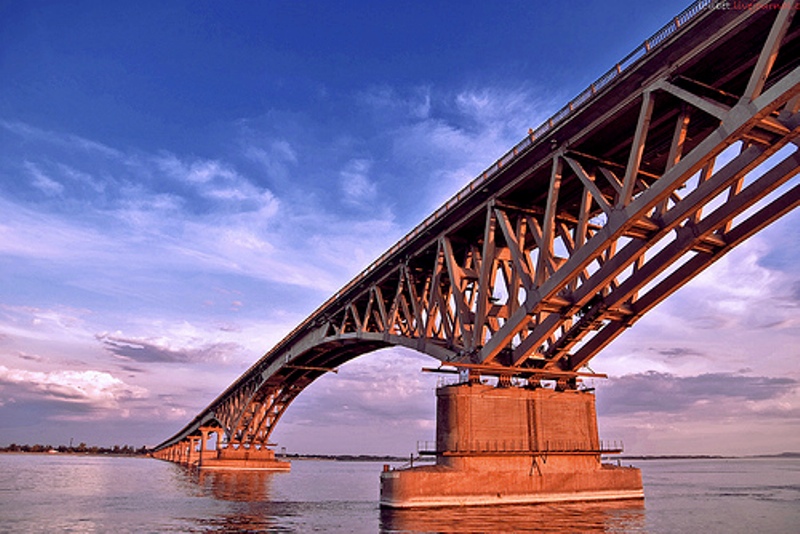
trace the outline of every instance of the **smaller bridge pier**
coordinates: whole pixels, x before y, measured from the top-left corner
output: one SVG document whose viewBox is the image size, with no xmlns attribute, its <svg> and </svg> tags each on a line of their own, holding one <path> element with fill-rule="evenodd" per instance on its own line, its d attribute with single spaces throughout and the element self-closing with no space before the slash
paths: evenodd
<svg viewBox="0 0 800 534">
<path fill-rule="evenodd" d="M 621 448 L 602 447 L 598 437 L 594 393 L 586 391 L 511 386 L 507 381 L 501 381 L 497 387 L 475 382 L 440 387 L 437 391 L 437 419 L 436 464 L 386 471 L 381 474 L 381 507 L 398 508 L 607 500 L 640 499 L 644 497 L 640 469 L 601 464 L 601 454 L 621 452 Z"/>
<path fill-rule="evenodd" d="M 200 427 L 198 435 L 190 435 L 183 440 L 168 447 L 155 451 L 151 455 L 156 458 L 200 469 L 233 470 L 288 471 L 292 468 L 290 462 L 277 460 L 274 451 L 266 446 L 243 446 L 221 445 L 223 431 L 217 427 Z M 216 434 L 217 438 L 215 445 L 210 438 L 211 434 Z"/>
</svg>

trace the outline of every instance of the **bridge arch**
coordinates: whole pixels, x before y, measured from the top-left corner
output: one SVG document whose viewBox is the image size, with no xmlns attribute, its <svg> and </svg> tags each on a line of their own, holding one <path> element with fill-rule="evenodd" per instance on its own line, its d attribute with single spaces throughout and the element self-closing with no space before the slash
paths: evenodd
<svg viewBox="0 0 800 534">
<path fill-rule="evenodd" d="M 362 336 L 347 334 L 328 336 L 317 340 L 307 339 L 285 352 L 273 356 L 273 366 L 258 367 L 257 372 L 252 372 L 249 382 L 231 392 L 226 391 L 180 433 L 163 444 L 161 449 L 184 441 L 189 437 L 215 432 L 217 446 L 262 449 L 266 448 L 273 430 L 292 402 L 308 387 L 326 373 L 337 372 L 339 367 L 355 359 L 383 349 L 398 347 L 412 349 L 419 354 L 417 344 L 401 336 L 385 336 L 368 333 Z M 426 355 L 443 361 L 454 356 L 452 351 L 438 350 Z"/>
</svg>

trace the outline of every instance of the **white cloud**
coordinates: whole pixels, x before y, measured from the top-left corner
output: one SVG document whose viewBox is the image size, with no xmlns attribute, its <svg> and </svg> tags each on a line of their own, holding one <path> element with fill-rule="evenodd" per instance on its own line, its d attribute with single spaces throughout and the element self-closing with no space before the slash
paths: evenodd
<svg viewBox="0 0 800 534">
<path fill-rule="evenodd" d="M 482 172 L 514 145 L 524 138 L 529 128 L 538 126 L 556 107 L 553 101 L 544 100 L 530 88 L 511 89 L 496 87 L 486 88 L 462 91 L 456 94 L 431 94 L 427 113 L 422 117 L 395 125 L 392 131 L 392 156 L 396 163 L 414 182 L 413 191 L 417 193 L 414 204 L 421 209 L 420 217 L 435 209 Z M 409 196 L 410 191 L 397 191 L 393 194 Z M 404 102 L 403 97 L 395 97 L 400 103 Z M 398 184 L 406 185 L 401 179 Z"/>
<path fill-rule="evenodd" d="M 103 194 L 106 188 L 106 184 L 92 176 L 91 174 L 83 172 L 63 163 L 57 165 L 58 169 L 63 176 L 80 186 L 87 187 L 94 191 L 96 194 Z"/>
<path fill-rule="evenodd" d="M 355 206 L 367 206 L 376 200 L 377 194 L 377 187 L 375 183 L 370 180 L 369 175 L 371 165 L 370 161 L 363 159 L 352 159 L 340 172 L 340 180 L 345 202 Z"/>
<path fill-rule="evenodd" d="M 44 142 L 50 144 L 56 145 L 63 148 L 73 149 L 77 149 L 87 153 L 99 154 L 105 157 L 117 159 L 123 156 L 122 152 L 106 145 L 83 137 L 72 134 L 63 134 L 41 129 L 23 122 L 0 120 L 0 126 L 9 131 L 27 140 Z"/>
<path fill-rule="evenodd" d="M 25 168 L 33 178 L 32 185 L 44 193 L 49 196 L 57 196 L 63 193 L 64 189 L 63 185 L 44 174 L 36 165 L 30 162 L 25 162 Z"/>
<path fill-rule="evenodd" d="M 390 86 L 385 85 L 381 86 L 373 86 L 363 91 L 357 95 L 358 102 L 378 114 L 381 120 L 397 120 L 401 122 L 405 120 L 426 120 L 430 115 L 432 108 L 432 88 L 427 86 L 420 86 L 401 92 Z"/>
<path fill-rule="evenodd" d="M 154 158 L 158 169 L 179 182 L 190 185 L 199 196 L 220 202 L 216 209 L 229 213 L 233 202 L 239 207 L 233 212 L 248 212 L 257 211 L 260 218 L 267 218 L 275 214 L 278 208 L 278 201 L 271 192 L 258 186 L 237 172 L 228 164 L 215 160 L 196 160 L 189 162 L 183 161 L 173 154 L 167 154 Z"/>
<path fill-rule="evenodd" d="M 88 404 L 100 409 L 113 410 L 119 408 L 122 401 L 147 397 L 148 391 L 144 388 L 127 384 L 107 372 L 92 370 L 83 371 L 63 370 L 48 372 L 41 372 L 13 369 L 0 364 L 0 384 L 12 385 L 19 395 L 20 390 L 28 394 L 62 402 Z"/>
<path fill-rule="evenodd" d="M 60 278 L 83 277 L 92 272 L 97 273 L 96 287 L 102 287 L 104 279 L 126 273 L 159 271 L 163 275 L 170 272 L 192 270 L 204 267 L 219 272 L 229 272 L 282 283 L 319 287 L 318 279 L 325 289 L 338 284 L 331 281 L 326 269 L 320 269 L 311 262 L 296 262 L 295 245 L 289 235 L 281 235 L 281 249 L 270 241 L 277 234 L 268 226 L 280 209 L 280 202 L 269 191 L 259 188 L 218 162 L 198 161 L 187 164 L 175 157 L 159 156 L 159 168 L 169 167 L 168 176 L 189 183 L 203 196 L 216 202 L 216 213 L 193 214 L 188 198 L 172 193 L 154 191 L 145 180 L 138 182 L 107 182 L 105 188 L 116 187 L 114 206 L 95 208 L 89 201 L 81 213 L 52 211 L 48 213 L 0 198 L 6 219 L 0 225 L 0 251 L 32 260 L 66 262 L 71 268 L 57 273 Z M 135 170 L 145 175 L 146 158 L 140 158 Z"/>
<path fill-rule="evenodd" d="M 210 342 L 201 338 L 190 339 L 180 347 L 176 346 L 174 338 L 163 338 L 126 336 L 119 332 L 114 333 L 101 333 L 96 336 L 97 340 L 102 343 L 109 352 L 122 359 L 132 361 L 148 363 L 182 363 L 189 362 L 226 364 L 231 359 L 231 355 L 239 350 L 240 346 L 233 342 Z"/>
<path fill-rule="evenodd" d="M 721 454 L 740 455 L 774 453 L 796 450 L 800 445 L 800 435 L 796 431 L 800 418 L 800 390 L 779 385 L 772 390 L 768 384 L 763 384 L 766 391 L 762 394 L 757 391 L 758 383 L 775 379 L 760 377 L 743 377 L 730 383 L 719 375 L 718 385 L 731 387 L 727 392 L 713 391 L 705 393 L 677 383 L 670 389 L 656 387 L 652 393 L 656 396 L 660 393 L 668 395 L 663 405 L 656 405 L 657 410 L 634 413 L 632 408 L 613 415 L 606 410 L 611 398 L 626 403 L 625 391 L 615 392 L 615 388 L 627 389 L 624 383 L 614 383 L 597 389 L 599 426 L 602 439 L 623 439 L 627 454 Z M 686 399 L 678 400 L 680 407 L 673 402 L 679 394 L 687 395 Z M 745 399 L 755 389 L 758 399 Z M 746 391 L 739 393 L 735 386 L 744 384 Z M 642 399 L 633 391 L 632 402 Z M 685 377 L 672 377 L 677 382 L 685 381 Z"/>
<path fill-rule="evenodd" d="M 89 310 L 57 305 L 51 308 L 31 306 L 16 306 L 0 303 L 0 341 L 4 341 L 2 335 L 8 340 L 15 338 L 22 338 L 45 341 L 57 337 L 63 340 L 69 338 L 73 340 L 85 338 L 85 329 L 87 318 L 92 314 Z"/>
<path fill-rule="evenodd" d="M 273 180 L 280 182 L 285 182 L 290 179 L 291 171 L 290 169 L 296 165 L 298 161 L 297 154 L 288 141 L 281 139 L 274 139 L 270 141 L 262 143 L 252 140 L 244 147 L 244 155 L 248 158 L 259 163 L 266 171 L 268 176 Z"/>
<path fill-rule="evenodd" d="M 160 168 L 173 177 L 194 184 L 206 184 L 216 179 L 229 180 L 238 178 L 237 174 L 232 170 L 223 165 L 219 161 L 213 160 L 200 160 L 194 161 L 188 164 L 181 161 L 173 155 L 169 154 L 157 159 L 156 161 Z"/>
<path fill-rule="evenodd" d="M 0 210 L 5 214 L 0 224 L 0 252 L 17 257 L 53 261 L 82 263 L 88 259 L 93 263 L 104 263 L 113 259 L 121 251 L 119 238 L 105 233 L 112 228 L 95 228 L 61 215 L 24 207 L 0 198 Z"/>
</svg>

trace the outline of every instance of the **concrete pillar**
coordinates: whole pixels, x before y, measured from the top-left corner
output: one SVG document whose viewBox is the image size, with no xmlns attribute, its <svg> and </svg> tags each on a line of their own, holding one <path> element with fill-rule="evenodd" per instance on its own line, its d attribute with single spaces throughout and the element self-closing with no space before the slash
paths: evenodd
<svg viewBox="0 0 800 534">
<path fill-rule="evenodd" d="M 290 462 L 276 460 L 273 451 L 264 444 L 257 446 L 219 448 L 225 431 L 219 427 L 201 427 L 198 435 L 190 436 L 179 442 L 153 453 L 152 456 L 191 467 L 196 467 L 204 469 L 233 469 L 267 471 L 290 471 Z M 217 434 L 216 442 L 218 446 L 216 450 L 208 448 L 211 434 Z"/>
<path fill-rule="evenodd" d="M 528 389 L 513 387 L 494 387 L 482 385 L 472 385 L 463 387 L 445 387 L 437 390 L 437 451 L 441 454 L 490 452 L 494 453 L 569 452 L 591 453 L 600 450 L 594 396 L 589 392 L 569 391 L 559 392 L 544 388 Z"/>
<path fill-rule="evenodd" d="M 186 460 L 187 465 L 192 466 L 197 462 L 200 456 L 201 452 L 196 450 L 199 443 L 203 442 L 201 436 L 190 436 L 188 439 L 189 446 L 188 447 L 188 452 Z"/>
<path fill-rule="evenodd" d="M 187 464 L 188 448 L 188 440 L 182 440 L 179 445 L 179 463 L 183 464 L 183 465 Z"/>
<path fill-rule="evenodd" d="M 428 506 L 511 504 L 545 502 L 633 499 L 643 499 L 641 475 L 638 469 L 602 465 L 593 393 L 572 390 L 558 391 L 542 388 L 496 387 L 470 382 L 437 389 L 437 464 L 381 473 L 381 506 L 401 508 Z"/>
<path fill-rule="evenodd" d="M 210 431 L 208 428 L 200 428 L 201 435 L 200 438 L 200 449 L 198 459 L 198 467 L 202 467 L 206 449 L 208 438 Z"/>
<path fill-rule="evenodd" d="M 192 455 L 192 438 L 186 438 L 183 442 L 183 465 L 190 465 L 190 459 Z"/>
</svg>

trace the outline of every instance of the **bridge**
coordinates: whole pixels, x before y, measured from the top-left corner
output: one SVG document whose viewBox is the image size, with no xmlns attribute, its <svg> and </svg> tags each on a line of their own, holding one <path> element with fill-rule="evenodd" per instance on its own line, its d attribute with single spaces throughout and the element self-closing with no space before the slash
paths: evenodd
<svg viewBox="0 0 800 534">
<path fill-rule="evenodd" d="M 405 346 L 440 360 L 440 370 L 460 373 L 467 383 L 494 376 L 501 385 L 526 383 L 531 389 L 548 380 L 556 392 L 576 391 L 583 376 L 596 376 L 585 365 L 641 317 L 737 245 L 799 205 L 800 191 L 794 178 L 800 168 L 800 20 L 797 1 L 743 3 L 697 0 L 500 158 L 317 309 L 176 434 L 153 449 L 156 457 L 189 463 L 202 463 L 209 434 L 217 434 L 218 455 L 241 460 L 268 453 L 269 436 L 293 399 L 320 376 L 357 357 L 384 347 Z"/>
</svg>

